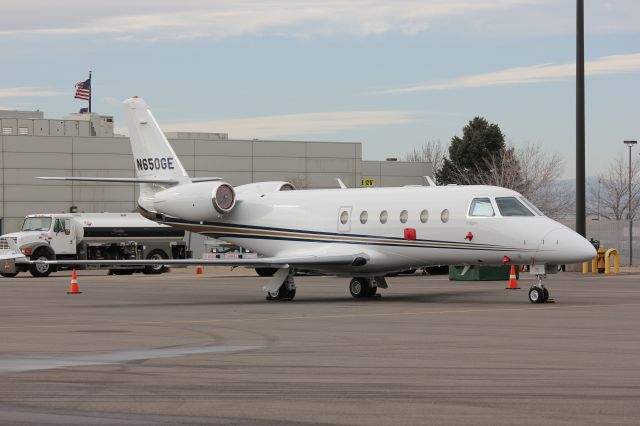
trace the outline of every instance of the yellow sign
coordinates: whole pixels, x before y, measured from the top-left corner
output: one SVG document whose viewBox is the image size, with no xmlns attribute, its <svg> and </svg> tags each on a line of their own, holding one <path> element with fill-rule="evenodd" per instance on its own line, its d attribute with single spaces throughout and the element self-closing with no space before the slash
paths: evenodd
<svg viewBox="0 0 640 426">
<path fill-rule="evenodd" d="M 375 186 L 375 181 L 374 179 L 370 179 L 362 178 L 361 181 L 361 186 L 364 187 L 371 187 Z"/>
</svg>

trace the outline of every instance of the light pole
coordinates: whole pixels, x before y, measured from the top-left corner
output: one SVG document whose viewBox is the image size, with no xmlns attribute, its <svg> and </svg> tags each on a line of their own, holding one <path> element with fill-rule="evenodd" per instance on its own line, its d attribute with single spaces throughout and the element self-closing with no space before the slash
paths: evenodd
<svg viewBox="0 0 640 426">
<path fill-rule="evenodd" d="M 599 222 L 600 216 L 600 196 L 601 184 L 601 180 L 599 177 L 598 182 L 598 190 L 597 199 L 598 197 L 597 204 L 597 216 Z"/>
<path fill-rule="evenodd" d="M 637 140 L 625 140 L 624 142 L 629 148 L 629 174 L 628 189 L 629 193 L 628 198 L 628 208 L 629 230 L 629 266 L 632 266 L 633 250 L 633 244 L 632 240 L 633 236 L 632 227 L 633 226 L 632 219 L 631 211 L 632 207 L 632 197 L 631 186 L 632 180 L 631 157 L 631 150 L 634 145 L 637 144 Z"/>
</svg>

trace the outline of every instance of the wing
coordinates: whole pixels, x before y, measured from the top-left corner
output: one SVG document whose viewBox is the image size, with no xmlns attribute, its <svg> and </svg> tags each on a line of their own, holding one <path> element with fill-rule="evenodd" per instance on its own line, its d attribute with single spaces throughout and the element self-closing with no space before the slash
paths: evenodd
<svg viewBox="0 0 640 426">
<path fill-rule="evenodd" d="M 284 257 L 269 257 L 249 259 L 168 259 L 146 260 L 38 260 L 32 260 L 26 263 L 41 264 L 64 265 L 92 265 L 115 266 L 139 266 L 154 265 L 177 266 L 202 265 L 219 265 L 234 266 L 286 268 L 290 266 L 303 268 L 305 267 L 334 266 L 364 266 L 369 260 L 369 256 L 365 253 L 359 253 L 355 254 L 335 255 L 330 256 L 324 255 L 315 255 Z"/>
</svg>

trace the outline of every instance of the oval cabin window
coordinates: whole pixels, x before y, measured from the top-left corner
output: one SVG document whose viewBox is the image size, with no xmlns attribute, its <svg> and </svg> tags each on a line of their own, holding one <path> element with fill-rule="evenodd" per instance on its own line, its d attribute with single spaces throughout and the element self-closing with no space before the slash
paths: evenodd
<svg viewBox="0 0 640 426">
<path fill-rule="evenodd" d="M 343 211 L 340 216 L 340 221 L 342 224 L 346 224 L 348 221 L 349 215 L 347 211 Z"/>
<path fill-rule="evenodd" d="M 387 222 L 388 218 L 388 212 L 385 210 L 383 210 L 380 214 L 380 221 L 383 225 L 384 224 Z"/>
<path fill-rule="evenodd" d="M 360 222 L 365 225 L 368 219 L 368 215 L 367 211 L 362 211 L 360 215 Z"/>
<path fill-rule="evenodd" d="M 405 223 L 407 222 L 408 218 L 408 214 L 407 210 L 403 210 L 400 214 L 400 222 L 404 224 Z"/>
<path fill-rule="evenodd" d="M 429 213 L 428 215 L 428 210 L 425 209 L 421 211 L 420 215 L 420 219 L 422 223 L 426 223 L 428 221 Z"/>
<path fill-rule="evenodd" d="M 448 222 L 450 214 L 448 209 L 444 209 L 441 214 L 441 221 L 444 223 Z"/>
</svg>

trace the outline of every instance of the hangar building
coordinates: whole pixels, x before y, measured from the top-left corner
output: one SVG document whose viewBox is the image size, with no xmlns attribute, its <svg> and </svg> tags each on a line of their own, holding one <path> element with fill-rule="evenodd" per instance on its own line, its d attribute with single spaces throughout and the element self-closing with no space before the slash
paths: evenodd
<svg viewBox="0 0 640 426">
<path fill-rule="evenodd" d="M 1 234 L 19 230 L 24 215 L 34 213 L 67 212 L 73 210 L 80 212 L 127 212 L 135 209 L 138 192 L 134 184 L 45 181 L 35 179 L 36 176 L 75 176 L 134 177 L 129 138 L 113 134 L 113 117 L 96 114 L 72 114 L 62 119 L 46 119 L 41 111 L 0 111 L 0 162 L 2 169 L 0 176 L 0 218 Z M 362 161 L 362 142 L 279 141 L 275 140 L 231 140 L 226 133 L 202 133 L 180 132 L 166 135 L 191 177 L 221 176 L 234 185 L 267 180 L 283 180 L 291 182 L 298 188 L 330 188 L 338 186 L 336 178 L 340 178 L 349 187 L 359 186 L 363 183 L 375 186 L 398 186 L 423 183 L 423 175 L 433 176 L 431 163 L 388 161 Z"/>
</svg>

